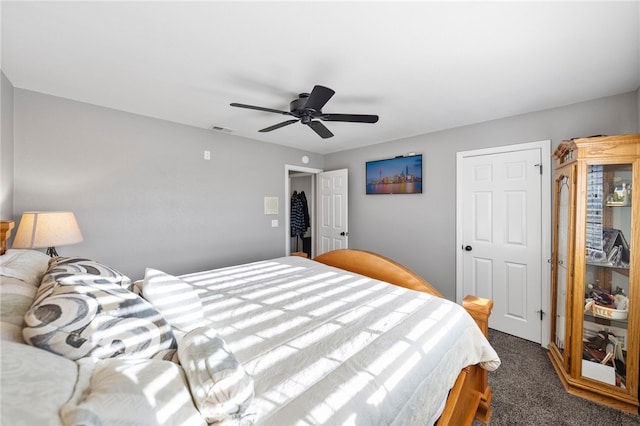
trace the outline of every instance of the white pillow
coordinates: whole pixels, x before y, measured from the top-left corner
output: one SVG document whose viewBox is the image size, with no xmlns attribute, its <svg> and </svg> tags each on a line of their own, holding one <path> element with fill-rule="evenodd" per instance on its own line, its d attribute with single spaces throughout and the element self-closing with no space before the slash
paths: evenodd
<svg viewBox="0 0 640 426">
<path fill-rule="evenodd" d="M 0 356 L 0 386 L 2 393 L 0 400 L 1 424 L 6 425 L 54 425 L 60 422 L 58 414 L 61 405 L 65 403 L 73 393 L 78 374 L 77 366 L 73 361 L 25 344 L 2 340 L 2 356 Z"/>
<path fill-rule="evenodd" d="M 205 421 L 194 405 L 182 370 L 179 365 L 169 361 L 121 359 L 113 358 L 101 360 L 89 358 L 78 359 L 79 375 L 75 391 L 70 401 L 61 407 L 60 414 L 65 426 L 86 425 L 165 425 L 169 426 L 180 425 L 206 426 Z"/>
<path fill-rule="evenodd" d="M 208 423 L 230 421 L 250 420 L 251 416 L 247 411 L 253 399 L 254 393 L 254 387 L 253 378 L 249 375 L 221 337 L 212 328 L 201 327 L 191 331 L 184 336 L 178 346 L 178 358 L 185 372 L 192 396 L 196 406 Z"/>
<path fill-rule="evenodd" d="M 182 280 L 176 277 L 155 269 L 147 268 L 145 274 L 142 290 L 143 297 L 151 303 L 161 313 L 171 326 L 181 331 L 187 332 L 205 324 L 203 306 L 199 296 L 194 288 Z"/>
<path fill-rule="evenodd" d="M 38 287 L 43 274 L 47 271 L 50 257 L 43 253 L 35 250 L 9 249 L 4 255 L 0 256 L 0 276 L 13 277 Z"/>
</svg>

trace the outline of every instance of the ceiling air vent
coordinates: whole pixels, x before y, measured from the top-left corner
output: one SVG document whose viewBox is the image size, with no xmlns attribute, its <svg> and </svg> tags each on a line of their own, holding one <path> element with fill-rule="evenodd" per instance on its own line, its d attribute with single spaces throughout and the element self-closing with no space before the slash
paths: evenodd
<svg viewBox="0 0 640 426">
<path fill-rule="evenodd" d="M 209 128 L 212 130 L 219 131 L 219 132 L 230 133 L 234 131 L 230 129 L 229 129 L 214 125 L 213 125 Z"/>
</svg>

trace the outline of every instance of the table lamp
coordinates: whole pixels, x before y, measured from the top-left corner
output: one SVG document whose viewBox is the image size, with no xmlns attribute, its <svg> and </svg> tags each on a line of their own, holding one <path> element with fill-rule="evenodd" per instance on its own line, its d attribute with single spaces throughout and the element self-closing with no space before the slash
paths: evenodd
<svg viewBox="0 0 640 426">
<path fill-rule="evenodd" d="M 13 243 L 12 248 L 42 248 L 47 247 L 46 253 L 52 257 L 58 256 L 55 246 L 67 245 L 77 243 L 83 241 L 83 238 L 74 215 L 72 212 L 50 212 L 35 211 L 31 212 L 24 212 L 20 221 Z"/>
</svg>

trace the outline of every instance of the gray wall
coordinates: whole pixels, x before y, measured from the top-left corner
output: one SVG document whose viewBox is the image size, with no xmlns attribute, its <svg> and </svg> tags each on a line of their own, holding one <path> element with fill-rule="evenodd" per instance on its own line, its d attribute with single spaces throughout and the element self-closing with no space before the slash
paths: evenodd
<svg viewBox="0 0 640 426">
<path fill-rule="evenodd" d="M 0 71 L 0 118 L 1 122 L 0 143 L 0 218 L 5 219 L 10 219 L 13 215 L 13 176 L 14 172 L 13 165 L 13 116 L 14 90 L 13 86 L 6 77 L 4 73 Z"/>
<path fill-rule="evenodd" d="M 23 210 L 74 210 L 86 240 L 80 244 L 58 248 L 61 255 L 81 254 L 109 264 L 138 279 L 148 265 L 176 274 L 282 255 L 284 251 L 284 185 L 284 164 L 301 165 L 301 156 L 307 154 L 312 160 L 303 167 L 326 169 L 349 168 L 350 246 L 379 252 L 405 264 L 430 281 L 450 299 L 455 299 L 455 160 L 457 151 L 551 139 L 554 148 L 561 139 L 587 135 L 631 133 L 638 131 L 640 92 L 634 92 L 554 109 L 399 140 L 325 156 L 108 109 L 11 87 L 3 76 L 2 148 L 3 184 L 1 197 L 5 200 L 5 149 L 12 149 L 5 136 L 6 123 L 13 121 L 14 156 L 13 173 L 14 204 L 7 214 L 3 203 L 2 219 L 10 214 L 17 223 Z M 364 162 L 410 152 L 424 153 L 424 194 L 418 195 L 365 196 Z M 281 213 L 276 217 L 263 215 L 263 196 L 279 196 Z M 5 107 L 7 91 L 13 95 L 13 109 Z M 210 162 L 202 159 L 205 148 L 213 153 Z M 270 228 L 273 217 L 279 220 L 280 228 Z"/>
<path fill-rule="evenodd" d="M 324 168 L 324 157 L 320 155 L 145 117 L 16 88 L 14 92 L 14 174 L 15 194 L 13 214 L 16 224 L 24 210 L 72 210 L 76 215 L 85 240 L 81 244 L 57 248 L 60 255 L 84 255 L 113 266 L 134 278 L 142 277 L 147 266 L 178 274 L 283 255 L 285 246 L 284 209 L 285 164 L 302 165 L 301 157 L 306 154 L 311 160 L 307 167 Z M 279 196 L 279 216 L 264 216 L 264 196 Z M 203 150 L 211 150 L 211 161 L 203 160 Z M 279 219 L 280 227 L 271 228 L 271 219 Z"/>
<path fill-rule="evenodd" d="M 455 227 L 456 153 L 460 151 L 552 139 L 552 152 L 561 140 L 580 136 L 633 133 L 638 129 L 638 98 L 637 91 L 620 95 L 549 110 L 541 111 L 399 140 L 368 147 L 330 154 L 325 157 L 326 170 L 344 168 L 349 168 L 349 225 L 350 247 L 376 251 L 403 263 L 437 287 L 448 298 L 455 301 L 455 281 L 456 231 Z M 410 152 L 423 153 L 423 195 L 365 195 L 365 161 L 392 157 Z"/>
</svg>

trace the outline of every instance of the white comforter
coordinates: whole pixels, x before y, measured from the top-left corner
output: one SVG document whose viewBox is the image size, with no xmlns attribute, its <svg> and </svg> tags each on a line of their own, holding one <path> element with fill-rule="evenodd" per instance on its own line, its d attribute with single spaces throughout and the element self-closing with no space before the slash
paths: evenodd
<svg viewBox="0 0 640 426">
<path fill-rule="evenodd" d="M 439 416 L 448 393 L 461 369 L 468 365 L 479 363 L 489 371 L 499 367 L 500 360 L 473 320 L 462 307 L 449 301 L 368 278 L 294 256 L 244 265 L 185 275 L 181 278 L 198 289 L 208 319 L 255 380 L 255 397 L 252 407 L 257 423 L 282 426 L 292 424 L 358 424 L 362 425 L 389 424 L 432 424 Z"/>
</svg>

